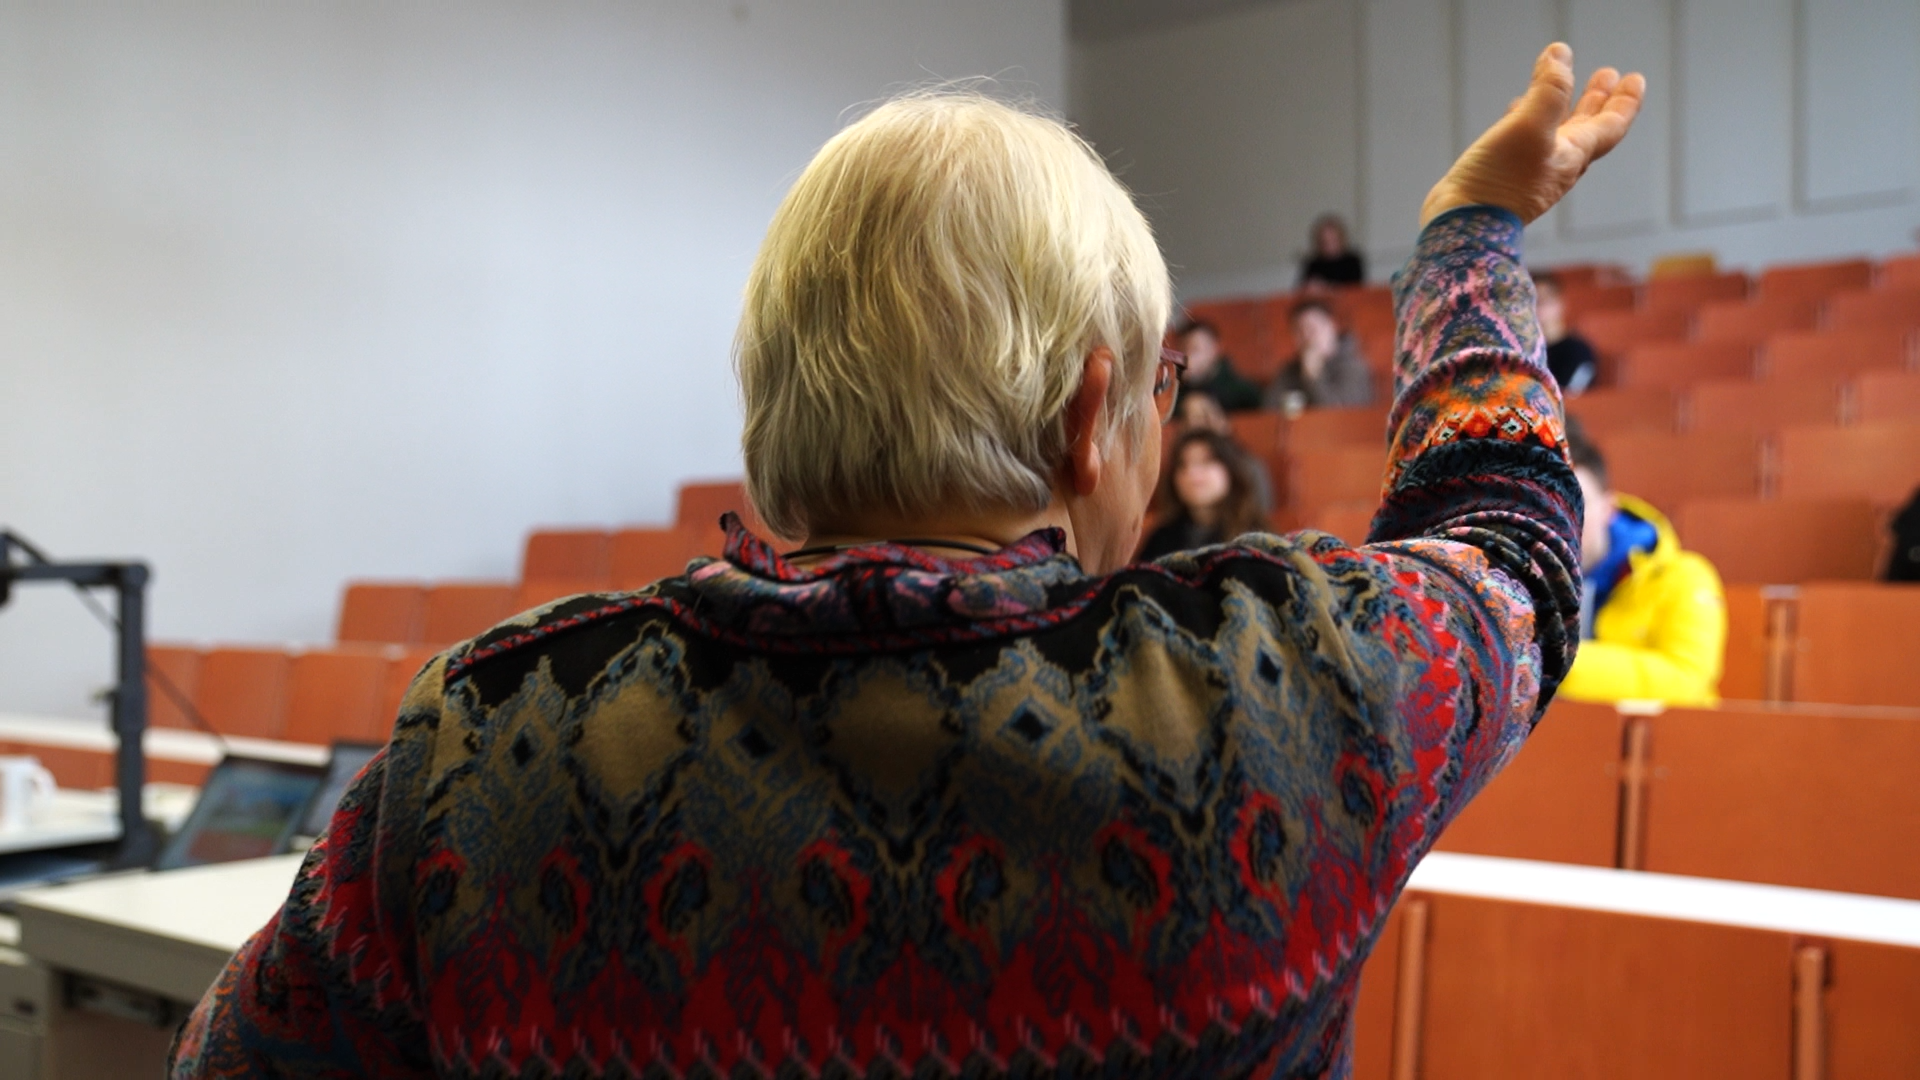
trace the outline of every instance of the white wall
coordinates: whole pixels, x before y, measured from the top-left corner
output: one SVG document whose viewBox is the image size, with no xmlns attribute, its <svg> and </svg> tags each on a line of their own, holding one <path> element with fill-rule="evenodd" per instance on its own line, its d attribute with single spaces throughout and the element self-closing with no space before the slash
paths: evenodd
<svg viewBox="0 0 1920 1080">
<path fill-rule="evenodd" d="M 1374 277 L 1384 279 L 1411 251 L 1419 202 L 1452 157 L 1523 89 L 1534 56 L 1555 37 L 1571 42 L 1583 76 L 1601 63 L 1643 70 L 1651 81 L 1649 105 L 1625 146 L 1593 170 L 1568 202 L 1528 230 L 1528 257 L 1537 263 L 1607 260 L 1642 270 L 1662 252 L 1712 251 L 1729 267 L 1912 249 L 1920 219 L 1920 4 L 1910 0 L 1287 0 L 1181 27 L 1074 45 L 1072 112 L 1096 144 L 1150 200 L 1184 297 L 1202 297 L 1290 288 L 1309 221 L 1321 210 L 1341 212 L 1356 222 Z"/>
<path fill-rule="evenodd" d="M 727 356 L 744 274 L 783 188 L 852 106 L 912 82 L 984 74 L 1057 107 L 1065 95 L 1065 29 L 1061 0 L 823 0 L 265 5 L 231 0 L 199 4 L 8 5 L 0 9 L 0 521 L 60 555 L 143 556 L 155 566 L 151 629 L 161 639 L 326 641 L 342 583 L 350 577 L 511 577 L 524 533 L 535 524 L 665 520 L 678 480 L 737 472 L 738 403 Z M 87 693 L 108 681 L 110 639 L 61 588 L 33 586 L 0 613 L 0 710 L 99 716 Z"/>
</svg>

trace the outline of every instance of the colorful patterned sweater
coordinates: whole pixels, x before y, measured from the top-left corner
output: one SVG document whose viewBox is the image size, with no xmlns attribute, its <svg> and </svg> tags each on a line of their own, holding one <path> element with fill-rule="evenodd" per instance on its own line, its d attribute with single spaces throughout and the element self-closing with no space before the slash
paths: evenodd
<svg viewBox="0 0 1920 1080">
<path fill-rule="evenodd" d="M 1401 325 L 1385 499 L 1365 548 L 1321 534 L 1262 536 L 1090 577 L 1046 530 L 988 557 L 956 561 L 879 543 L 800 569 L 733 523 L 725 557 L 635 593 L 573 598 L 518 618 L 435 659 L 412 686 L 389 746 L 353 786 L 276 917 L 238 953 L 176 1040 L 174 1077 L 406 1077 L 1339 1077 L 1349 1072 L 1351 1010 L 1361 965 L 1408 873 L 1451 817 L 1521 745 L 1577 648 L 1579 505 L 1510 214 L 1476 207 L 1431 223 L 1396 286 Z"/>
</svg>

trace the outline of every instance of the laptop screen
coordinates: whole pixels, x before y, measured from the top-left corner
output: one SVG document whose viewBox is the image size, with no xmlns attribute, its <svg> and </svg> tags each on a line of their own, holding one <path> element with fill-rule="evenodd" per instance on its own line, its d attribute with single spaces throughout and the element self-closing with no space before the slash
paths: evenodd
<svg viewBox="0 0 1920 1080">
<path fill-rule="evenodd" d="M 325 779 L 325 770 L 316 765 L 229 756 L 221 760 L 208 777 L 193 810 L 157 858 L 154 869 L 165 870 L 285 853 L 305 810 Z"/>
<path fill-rule="evenodd" d="M 315 838 L 325 831 L 340 800 L 347 788 L 369 761 L 384 747 L 380 744 L 349 742 L 334 742 L 324 782 L 311 801 L 296 834 Z"/>
</svg>

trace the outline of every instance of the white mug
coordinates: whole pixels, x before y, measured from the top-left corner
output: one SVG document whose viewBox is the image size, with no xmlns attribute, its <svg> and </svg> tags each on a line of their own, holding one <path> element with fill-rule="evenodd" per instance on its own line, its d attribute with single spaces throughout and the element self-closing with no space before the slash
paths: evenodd
<svg viewBox="0 0 1920 1080">
<path fill-rule="evenodd" d="M 33 756 L 0 756 L 0 830 L 18 830 L 31 825 L 45 810 L 53 798 L 57 785 L 54 776 Z"/>
</svg>

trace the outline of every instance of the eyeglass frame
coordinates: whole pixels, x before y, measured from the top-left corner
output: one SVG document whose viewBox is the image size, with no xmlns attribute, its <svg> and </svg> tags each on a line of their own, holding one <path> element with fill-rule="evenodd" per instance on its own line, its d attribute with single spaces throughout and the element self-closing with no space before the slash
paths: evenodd
<svg viewBox="0 0 1920 1080">
<path fill-rule="evenodd" d="M 1188 359 L 1185 353 L 1163 345 L 1156 368 L 1153 386 L 1153 396 L 1160 413 L 1162 426 L 1171 423 L 1176 411 L 1180 386 L 1188 367 Z M 1166 386 L 1162 387 L 1162 378 L 1166 378 Z M 1163 403 L 1162 398 L 1163 392 L 1166 396 Z M 1171 376 L 1167 377 L 1170 368 Z"/>
</svg>

